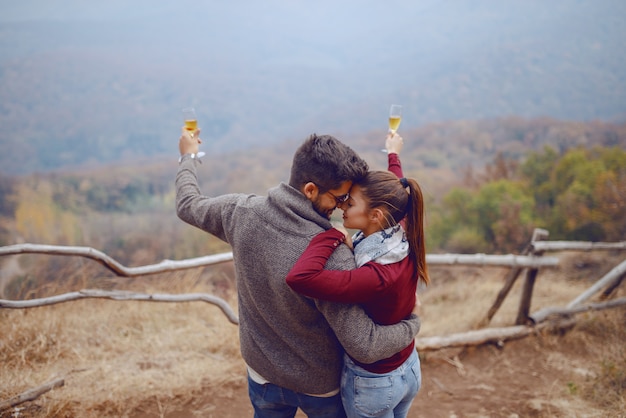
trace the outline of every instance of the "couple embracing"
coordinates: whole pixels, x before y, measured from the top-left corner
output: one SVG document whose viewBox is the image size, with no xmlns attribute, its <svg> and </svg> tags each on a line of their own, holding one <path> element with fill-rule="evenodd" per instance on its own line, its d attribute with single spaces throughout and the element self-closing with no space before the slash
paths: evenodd
<svg viewBox="0 0 626 418">
<path fill-rule="evenodd" d="M 182 220 L 228 242 L 232 248 L 237 279 L 240 344 L 242 356 L 248 368 L 249 395 L 256 417 L 293 417 L 299 408 L 309 417 L 405 417 L 421 384 L 420 363 L 413 344 L 421 321 L 413 312 L 418 280 L 428 282 L 423 231 L 424 198 L 417 182 L 403 177 L 398 154 L 402 147 L 402 137 L 389 134 L 386 140 L 390 171 L 368 171 L 368 165 L 352 149 L 329 135 L 312 135 L 295 151 L 289 181 L 268 190 L 267 196 L 236 193 L 217 196 L 202 196 L 197 179 L 199 130 L 192 134 L 183 129 L 179 142 L 181 157 L 176 178 L 176 212 Z M 345 228 L 359 230 L 352 239 L 345 230 L 334 229 L 329 218 L 337 207 L 343 210 Z"/>
</svg>

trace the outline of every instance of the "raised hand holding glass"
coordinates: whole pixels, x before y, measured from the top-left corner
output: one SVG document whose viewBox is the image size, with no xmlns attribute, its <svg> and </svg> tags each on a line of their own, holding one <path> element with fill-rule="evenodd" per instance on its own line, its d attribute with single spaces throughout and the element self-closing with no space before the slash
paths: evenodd
<svg viewBox="0 0 626 418">
<path fill-rule="evenodd" d="M 388 120 L 389 126 L 389 133 L 393 135 L 398 129 L 400 125 L 402 117 L 402 105 L 392 104 L 390 107 Z M 382 149 L 381 152 L 388 152 L 387 149 Z"/>
<path fill-rule="evenodd" d="M 194 138 L 196 132 L 198 128 L 197 118 L 195 108 L 189 107 L 182 110 L 185 129 L 190 132 L 191 137 Z M 198 152 L 197 157 L 198 155 L 198 159 L 206 154 L 203 152 Z"/>
</svg>

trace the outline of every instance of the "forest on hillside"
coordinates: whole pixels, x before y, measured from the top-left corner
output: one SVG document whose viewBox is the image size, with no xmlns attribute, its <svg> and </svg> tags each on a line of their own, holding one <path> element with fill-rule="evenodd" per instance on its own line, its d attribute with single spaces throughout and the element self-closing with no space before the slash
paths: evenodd
<svg viewBox="0 0 626 418">
<path fill-rule="evenodd" d="M 403 129 L 415 129 L 430 123 L 467 119 L 474 120 L 515 115 L 526 117 L 548 116 L 567 120 L 624 122 L 626 114 L 626 55 L 624 51 L 626 3 L 617 0 L 532 2 L 516 0 L 504 3 L 485 0 L 433 2 L 398 2 L 394 7 L 393 31 L 380 23 L 380 17 L 389 11 L 386 3 L 351 1 L 338 2 L 253 2 L 192 1 L 188 8 L 179 4 L 115 1 L 94 3 L 74 0 L 53 6 L 46 0 L 6 3 L 0 14 L 0 172 L 11 175 L 53 171 L 83 164 L 107 164 L 168 156 L 176 151 L 175 140 L 181 125 L 180 108 L 195 105 L 206 140 L 205 149 L 212 152 L 233 152 L 294 139 L 314 128 L 318 133 L 361 132 L 384 128 L 390 103 L 404 104 Z M 437 164 L 442 156 L 434 153 L 426 163 Z M 444 133 L 446 142 L 455 139 Z"/>
<path fill-rule="evenodd" d="M 548 230 L 552 239 L 599 241 L 622 241 L 626 235 L 626 126 L 599 122 L 568 122 L 545 119 L 508 118 L 495 120 L 441 123 L 402 133 L 406 143 L 401 156 L 406 177 L 416 178 L 422 186 L 426 201 L 426 240 L 429 252 L 519 252 L 530 238 L 533 228 L 540 227 Z M 185 224 L 176 217 L 174 209 L 176 158 L 166 160 L 138 162 L 132 165 L 106 166 L 75 171 L 12 177 L 0 175 L 0 245 L 28 243 L 89 246 L 107 253 L 123 264 L 131 266 L 154 263 L 164 259 L 180 259 L 227 251 L 227 245 Z M 206 157 L 198 170 L 201 189 L 211 195 L 233 192 L 264 193 L 266 189 L 288 178 L 291 156 L 298 143 L 284 143 L 274 147 Z M 342 139 L 369 161 L 371 169 L 385 169 L 387 157 L 379 151 L 384 141 L 384 132 L 373 132 L 366 136 Z"/>
</svg>

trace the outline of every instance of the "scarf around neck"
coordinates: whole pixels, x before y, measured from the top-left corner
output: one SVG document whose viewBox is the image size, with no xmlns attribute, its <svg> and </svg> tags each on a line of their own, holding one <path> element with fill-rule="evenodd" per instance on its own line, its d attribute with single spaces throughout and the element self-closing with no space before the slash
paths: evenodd
<svg viewBox="0 0 626 418">
<path fill-rule="evenodd" d="M 400 224 L 394 226 L 377 232 L 366 237 L 361 231 L 357 232 L 353 237 L 354 253 L 357 267 L 360 267 L 370 261 L 374 261 L 380 264 L 389 264 L 398 262 L 408 256 L 409 250 L 409 245 L 404 230 Z"/>
</svg>

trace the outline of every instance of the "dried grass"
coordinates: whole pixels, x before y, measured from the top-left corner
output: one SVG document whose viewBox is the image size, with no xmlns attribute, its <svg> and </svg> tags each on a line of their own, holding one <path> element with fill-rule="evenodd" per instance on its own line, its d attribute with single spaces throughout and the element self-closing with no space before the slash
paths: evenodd
<svg viewBox="0 0 626 418">
<path fill-rule="evenodd" d="M 238 327 L 228 322 L 219 308 L 202 302 L 168 303 L 98 300 L 91 299 L 25 310 L 0 309 L 0 399 L 6 399 L 56 378 L 65 378 L 65 386 L 45 394 L 36 401 L 23 404 L 16 410 L 21 417 L 58 417 L 141 416 L 153 414 L 155 408 L 162 417 L 184 405 L 193 405 L 195 413 L 213 416 L 215 406 L 199 403 L 204 391 L 218 388 L 226 397 L 246 386 L 245 366 L 239 352 Z M 607 312 L 580 315 L 576 333 L 567 334 L 567 350 L 581 350 L 572 357 L 562 356 L 564 337 L 550 334 L 539 336 L 535 341 L 546 354 L 542 368 L 572 373 L 567 387 L 557 383 L 541 398 L 527 400 L 522 410 L 530 416 L 601 416 L 596 411 L 620 411 L 625 407 L 624 394 L 626 383 L 626 319 L 624 309 Z M 430 268 L 433 284 L 422 293 L 423 313 L 422 337 L 471 330 L 486 314 L 503 284 L 508 270 L 489 267 Z M 67 283 L 47 284 L 45 288 L 30 289 L 28 294 L 50 295 L 78 289 L 73 286 L 81 285 L 149 292 L 185 293 L 196 292 L 211 293 L 224 298 L 237 310 L 232 267 L 226 264 L 212 269 L 200 269 L 152 276 L 141 279 L 110 278 L 100 273 L 87 280 L 74 273 L 69 289 Z M 543 270 L 537 279 L 531 311 L 549 306 L 564 306 L 600 277 L 590 269 L 609 268 L 622 259 L 622 253 L 612 258 L 605 254 L 601 265 L 587 257 L 576 267 L 579 257 L 562 254 L 560 268 Z M 508 326 L 515 320 L 524 277 L 523 273 L 489 326 Z M 571 359 L 587 358 L 584 365 Z"/>
<path fill-rule="evenodd" d="M 233 381 L 240 385 L 245 376 L 245 369 L 239 353 L 238 327 L 229 322 L 218 307 L 200 302 L 178 303 L 160 303 L 100 300 L 91 299 L 25 310 L 0 310 L 0 362 L 3 366 L 0 370 L 0 399 L 6 399 L 58 377 L 66 379 L 64 388 L 44 395 L 47 410 L 36 412 L 41 413 L 63 416 L 63 411 L 73 411 L 70 415 L 75 417 L 77 405 L 83 416 L 122 416 L 136 407 L 141 400 L 154 397 L 165 407 L 181 393 L 192 393 L 206 386 L 229 386 Z M 216 293 L 214 285 L 203 284 L 197 272 L 179 273 L 167 284 L 132 282 L 134 290 L 163 292 L 165 286 L 171 294 L 179 291 Z M 232 289 L 229 304 L 236 306 Z"/>
</svg>

